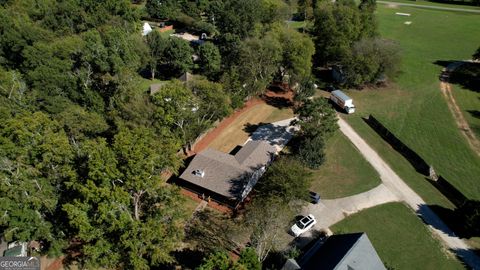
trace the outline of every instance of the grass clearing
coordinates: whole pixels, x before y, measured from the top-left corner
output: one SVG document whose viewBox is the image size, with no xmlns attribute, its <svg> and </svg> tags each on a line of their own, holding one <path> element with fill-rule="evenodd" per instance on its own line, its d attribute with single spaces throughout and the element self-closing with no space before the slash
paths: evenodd
<svg viewBox="0 0 480 270">
<path fill-rule="evenodd" d="M 399 203 L 390 203 L 367 209 L 348 217 L 335 225 L 331 228 L 335 233 L 341 233 L 366 232 L 369 238 L 385 265 L 394 269 L 464 269 L 463 264 L 452 255 L 445 252 L 444 248 L 438 240 L 434 238 L 428 229 L 414 213 L 413 211 L 403 204 Z"/>
<path fill-rule="evenodd" d="M 339 130 L 333 137 L 328 140 L 326 150 L 326 161 L 318 170 L 312 170 L 314 177 L 311 190 L 320 194 L 322 198 L 327 199 L 339 198 L 353 195 L 370 190 L 381 183 L 378 173 L 374 169 L 363 157 L 355 147 Z"/>
<path fill-rule="evenodd" d="M 141 90 L 145 92 L 150 90 L 149 89 L 150 85 L 159 83 L 166 82 L 158 79 L 150 80 L 152 79 L 149 79 L 140 77 L 139 80 L 140 80 L 138 86 Z"/>
<path fill-rule="evenodd" d="M 406 144 L 418 153 L 442 175 L 469 198 L 480 199 L 480 188 L 478 175 L 480 175 L 480 159 L 470 148 L 464 137 L 460 133 L 440 91 L 438 77 L 443 67 L 435 64 L 435 61 L 465 59 L 469 59 L 480 43 L 480 15 L 404 7 L 392 9 L 380 4 L 378 10 L 379 29 L 383 37 L 395 40 L 399 43 L 403 55 L 402 72 L 395 83 L 385 89 L 347 92 L 355 101 L 358 110 L 354 115 L 343 116 L 352 126 L 392 167 L 403 179 L 429 203 L 433 203 L 448 207 L 444 197 L 427 182 L 422 175 L 415 172 L 413 168 L 402 156 L 397 153 L 367 126 L 361 118 L 372 114 L 378 119 Z M 395 16 L 395 12 L 403 12 L 413 14 L 407 18 Z M 404 25 L 405 20 L 412 21 L 411 25 Z M 461 99 L 459 104 L 466 104 Z M 440 20 L 443 26 L 437 25 Z"/>
<path fill-rule="evenodd" d="M 184 207 L 181 209 L 183 209 L 185 214 L 187 217 L 191 217 L 195 210 L 199 204 L 200 203 L 191 198 L 187 196 L 182 196 L 184 199 Z"/>
<path fill-rule="evenodd" d="M 247 124 L 255 125 L 261 123 L 269 123 L 293 117 L 293 113 L 291 109 L 285 109 L 281 110 L 275 107 L 262 103 L 253 107 L 249 110 L 241 114 L 214 140 L 210 143 L 209 147 L 227 153 L 231 151 L 238 145 L 243 145 L 250 135 L 244 129 Z"/>
<path fill-rule="evenodd" d="M 286 22 L 288 26 L 294 29 L 301 29 L 305 27 L 306 27 L 306 22 L 304 21 L 288 21 Z"/>
<path fill-rule="evenodd" d="M 450 4 L 434 2 L 430 1 L 418 0 L 414 1 L 408 0 L 389 0 L 389 2 L 404 3 L 409 4 L 413 4 L 421 6 L 432 6 L 436 7 L 455 8 L 467 9 L 476 10 L 480 10 L 480 7 L 474 6 L 464 5 L 458 4 Z M 377 3 L 380 4 L 382 3 Z M 384 4 L 387 5 L 389 4 Z"/>
</svg>

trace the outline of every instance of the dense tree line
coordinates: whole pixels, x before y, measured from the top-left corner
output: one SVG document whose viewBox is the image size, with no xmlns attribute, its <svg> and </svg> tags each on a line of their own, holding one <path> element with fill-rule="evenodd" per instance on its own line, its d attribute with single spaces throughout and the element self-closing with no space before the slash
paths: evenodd
<svg viewBox="0 0 480 270">
<path fill-rule="evenodd" d="M 315 40 L 316 49 L 315 64 L 322 66 L 334 67 L 342 74 L 340 84 L 352 87 L 361 87 L 367 84 L 374 84 L 395 76 L 398 70 L 400 58 L 398 46 L 392 41 L 382 39 L 378 35 L 377 25 L 374 13 L 376 9 L 376 2 L 372 0 L 364 0 L 357 6 L 354 1 L 344 0 L 333 2 L 322 2 L 316 7 L 314 25 L 311 33 Z"/>
<path fill-rule="evenodd" d="M 174 262 L 173 252 L 182 246 L 185 234 L 206 237 L 195 242 L 198 250 L 216 253 L 205 260 L 201 269 L 218 269 L 216 262 L 230 269 L 256 269 L 278 245 L 278 236 L 291 221 L 295 202 L 304 199 L 311 177 L 304 165 L 317 168 L 323 161 L 324 141 L 336 130 L 334 112 L 323 99 L 307 100 L 315 88 L 311 70 L 320 65 L 338 64 L 343 67 L 349 84 L 356 85 L 374 81 L 381 74 L 388 74 L 395 50 L 394 46 L 378 37 L 373 14 L 374 2 L 365 0 L 358 7 L 350 2 L 297 1 L 299 10 L 307 20 L 315 21 L 310 36 L 284 26 L 296 9 L 294 1 L 272 0 L 155 0 L 139 1 L 117 0 L 95 1 L 68 0 L 56 1 L 0 0 L 0 213 L 0 230 L 8 241 L 39 240 L 42 244 L 42 252 L 57 256 L 70 250 L 83 268 L 100 268 L 145 269 Z M 288 83 L 296 88 L 302 149 L 294 159 L 280 159 L 266 172 L 265 179 L 255 190 L 258 199 L 248 208 L 242 224 L 251 241 L 252 249 L 247 249 L 238 262 L 231 262 L 222 250 L 209 250 L 201 241 L 209 237 L 212 242 L 236 246 L 204 224 L 218 224 L 216 217 L 204 218 L 195 229 L 184 228 L 186 219 L 178 189 L 166 183 L 165 175 L 176 174 L 182 165 L 181 150 L 188 150 L 200 134 L 252 97 L 263 93 L 271 82 Z M 202 44 L 192 44 L 182 39 L 163 36 L 156 31 L 142 38 L 140 32 L 142 16 L 169 21 L 195 33 L 208 33 L 208 40 Z M 152 94 L 138 86 L 146 80 L 140 74 L 151 79 L 162 79 L 161 91 Z M 185 83 L 174 79 L 185 72 L 195 72 L 195 80 Z M 131 4 L 145 2 L 145 8 Z"/>
<path fill-rule="evenodd" d="M 288 75 L 292 82 L 310 74 L 313 43 L 304 35 L 281 27 L 282 20 L 288 17 L 288 5 L 282 1 L 147 1 L 147 12 L 158 18 L 173 18 L 184 25 L 187 17 L 196 20 L 192 27 L 218 35 L 201 45 L 193 46 L 181 39 L 161 36 L 155 31 L 142 39 L 140 31 L 142 11 L 127 1 L 10 1 L 2 1 L 0 9 L 1 24 L 0 57 L 0 192 L 1 230 L 8 241 L 17 240 L 22 241 L 37 240 L 42 243 L 42 252 L 59 255 L 72 248 L 80 265 L 87 268 L 109 268 L 144 269 L 151 266 L 173 262 L 172 252 L 182 244 L 185 218 L 182 209 L 182 199 L 174 186 L 166 184 L 163 175 L 177 172 L 182 162 L 177 153 L 183 148 L 188 148 L 195 139 L 215 122 L 231 113 L 233 106 L 240 106 L 245 98 L 261 93 L 274 78 Z M 173 80 L 164 84 L 161 91 L 152 96 L 138 86 L 145 71 L 153 78 L 172 79 L 187 70 L 204 76 L 186 84 Z M 192 54 L 198 54 L 198 60 L 193 61 Z"/>
</svg>

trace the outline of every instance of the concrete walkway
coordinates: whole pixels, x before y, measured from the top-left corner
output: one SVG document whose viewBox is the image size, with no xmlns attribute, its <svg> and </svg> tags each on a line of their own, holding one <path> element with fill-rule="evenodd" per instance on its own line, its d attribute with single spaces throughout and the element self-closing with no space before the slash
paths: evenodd
<svg viewBox="0 0 480 270">
<path fill-rule="evenodd" d="M 431 9 L 449 11 L 456 11 L 465 12 L 476 13 L 480 14 L 480 10 L 463 8 L 454 8 L 438 6 L 427 5 L 423 5 L 406 3 L 395 2 L 387 1 L 377 1 L 377 3 L 399 6 L 406 6 L 420 8 Z"/>
<path fill-rule="evenodd" d="M 423 199 L 410 188 L 389 166 L 343 119 L 339 118 L 338 122 L 340 129 L 351 141 L 360 152 L 379 174 L 384 186 L 400 200 L 406 202 L 438 237 L 446 246 L 467 264 L 474 269 L 480 269 L 480 259 L 463 240 L 456 236 L 446 225 L 428 206 Z"/>
</svg>

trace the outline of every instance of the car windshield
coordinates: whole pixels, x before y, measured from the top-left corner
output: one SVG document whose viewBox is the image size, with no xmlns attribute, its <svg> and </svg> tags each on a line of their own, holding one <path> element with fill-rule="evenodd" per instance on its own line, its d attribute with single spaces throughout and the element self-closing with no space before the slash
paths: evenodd
<svg viewBox="0 0 480 270">
<path fill-rule="evenodd" d="M 302 220 L 298 221 L 297 222 L 296 224 L 297 226 L 298 227 L 301 229 L 303 229 L 307 226 L 305 224 L 300 221 Z"/>
<path fill-rule="evenodd" d="M 297 223 L 297 225 L 300 229 L 304 229 L 310 222 L 310 220 L 308 216 L 303 218 L 301 220 L 297 221 L 296 225 Z"/>
</svg>

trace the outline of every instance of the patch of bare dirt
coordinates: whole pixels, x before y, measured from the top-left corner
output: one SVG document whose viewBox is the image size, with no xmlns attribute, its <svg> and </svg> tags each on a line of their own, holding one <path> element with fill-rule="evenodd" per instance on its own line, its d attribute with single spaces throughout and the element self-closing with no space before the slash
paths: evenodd
<svg viewBox="0 0 480 270">
<path fill-rule="evenodd" d="M 456 102 L 452 92 L 451 86 L 449 83 L 441 81 L 440 84 L 440 88 L 444 97 L 445 97 L 448 106 L 462 134 L 466 139 L 472 149 L 476 154 L 480 156 L 480 142 L 475 135 L 468 124 L 463 115 L 460 108 Z"/>
</svg>

